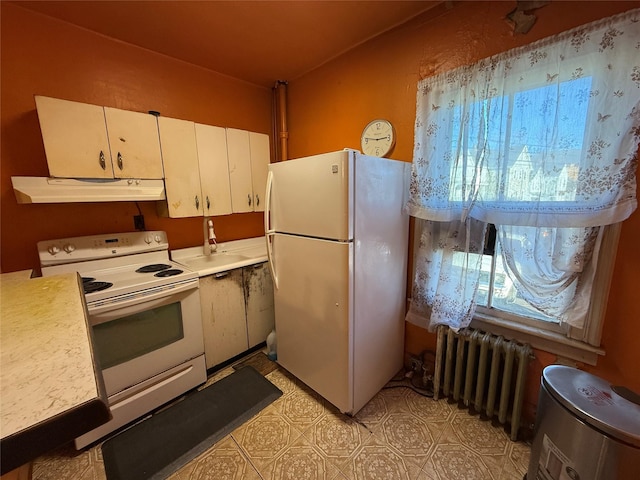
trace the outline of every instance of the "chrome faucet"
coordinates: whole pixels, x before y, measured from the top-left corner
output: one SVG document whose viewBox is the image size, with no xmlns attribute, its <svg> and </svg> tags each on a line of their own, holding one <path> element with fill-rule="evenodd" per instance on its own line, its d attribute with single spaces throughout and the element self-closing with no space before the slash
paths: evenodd
<svg viewBox="0 0 640 480">
<path fill-rule="evenodd" d="M 214 230 L 213 219 L 206 217 L 204 219 L 204 255 L 210 255 L 217 250 L 217 245 L 216 236 Z"/>
</svg>

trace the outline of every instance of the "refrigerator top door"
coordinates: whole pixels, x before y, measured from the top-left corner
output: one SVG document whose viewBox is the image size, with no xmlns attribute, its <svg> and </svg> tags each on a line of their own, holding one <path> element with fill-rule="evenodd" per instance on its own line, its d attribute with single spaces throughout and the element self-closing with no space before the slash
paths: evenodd
<svg viewBox="0 0 640 480">
<path fill-rule="evenodd" d="M 275 232 L 342 241 L 349 241 L 353 239 L 353 197 L 354 185 L 353 170 L 356 152 L 347 150 L 295 159 L 269 165 L 269 173 L 267 198 L 268 202 L 265 223 L 267 233 Z"/>
</svg>

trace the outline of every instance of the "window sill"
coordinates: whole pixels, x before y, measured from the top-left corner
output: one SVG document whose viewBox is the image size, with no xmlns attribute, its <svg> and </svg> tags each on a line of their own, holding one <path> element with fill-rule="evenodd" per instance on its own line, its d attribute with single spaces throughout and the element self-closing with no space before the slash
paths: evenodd
<svg viewBox="0 0 640 480">
<path fill-rule="evenodd" d="M 570 339 L 559 333 L 542 330 L 538 328 L 513 322 L 503 319 L 498 319 L 476 312 L 474 319 L 471 323 L 471 327 L 485 331 L 524 343 L 528 343 L 532 348 L 541 350 L 575 361 L 596 366 L 598 356 L 606 355 L 604 350 L 579 341 Z"/>
</svg>

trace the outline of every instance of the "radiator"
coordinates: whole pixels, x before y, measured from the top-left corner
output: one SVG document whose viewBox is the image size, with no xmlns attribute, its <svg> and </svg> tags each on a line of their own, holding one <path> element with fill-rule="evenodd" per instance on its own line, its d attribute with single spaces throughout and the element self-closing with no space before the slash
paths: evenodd
<svg viewBox="0 0 640 480">
<path fill-rule="evenodd" d="M 530 346 L 477 330 L 465 329 L 456 334 L 446 326 L 437 326 L 437 343 L 433 379 L 434 400 L 447 397 L 477 412 L 486 414 L 490 419 L 496 417 L 501 424 L 510 423 L 511 429 L 510 437 L 514 442 L 517 438 L 521 420 L 522 408 L 528 361 L 532 358 L 532 351 Z"/>
</svg>

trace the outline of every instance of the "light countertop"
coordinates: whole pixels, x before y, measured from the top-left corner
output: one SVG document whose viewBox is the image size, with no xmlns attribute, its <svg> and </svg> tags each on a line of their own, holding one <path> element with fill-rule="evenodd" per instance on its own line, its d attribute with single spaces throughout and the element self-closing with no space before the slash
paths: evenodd
<svg viewBox="0 0 640 480">
<path fill-rule="evenodd" d="M 0 430 L 3 473 L 18 466 L 90 429 L 107 421 L 110 417 L 100 371 L 95 365 L 85 302 L 80 279 L 76 273 L 71 273 L 30 279 L 29 272 L 15 272 L 0 275 L 1 308 L 0 333 Z"/>
</svg>

